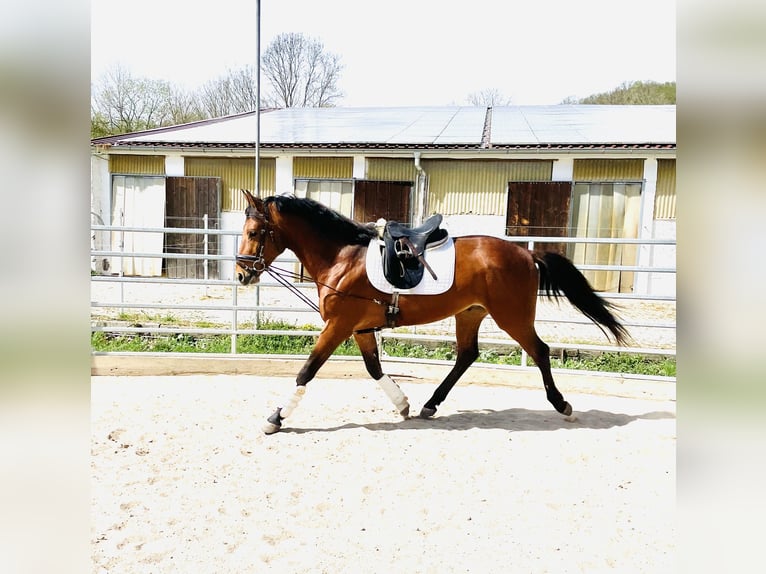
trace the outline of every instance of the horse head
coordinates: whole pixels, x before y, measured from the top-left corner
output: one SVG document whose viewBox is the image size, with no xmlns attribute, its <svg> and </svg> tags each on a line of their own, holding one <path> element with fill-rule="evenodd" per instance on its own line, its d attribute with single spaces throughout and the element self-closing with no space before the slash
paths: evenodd
<svg viewBox="0 0 766 574">
<path fill-rule="evenodd" d="M 245 220 L 236 260 L 236 271 L 239 282 L 244 285 L 259 281 L 260 275 L 285 248 L 279 247 L 274 231 L 273 224 L 270 220 L 268 206 L 262 199 L 256 197 L 246 190 L 241 190 L 247 199 L 248 205 L 245 211 Z"/>
</svg>

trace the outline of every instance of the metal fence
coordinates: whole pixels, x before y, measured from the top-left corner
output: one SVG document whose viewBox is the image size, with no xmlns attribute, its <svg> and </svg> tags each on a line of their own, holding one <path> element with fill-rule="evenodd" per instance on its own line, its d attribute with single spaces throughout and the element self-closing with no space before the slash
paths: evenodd
<svg viewBox="0 0 766 574">
<path fill-rule="evenodd" d="M 257 285 L 242 287 L 234 277 L 220 279 L 125 276 L 121 271 L 110 275 L 91 274 L 91 332 L 144 336 L 197 336 L 224 335 L 230 338 L 229 354 L 238 354 L 238 337 L 245 335 L 317 336 L 321 327 L 321 319 L 318 314 L 276 282 L 271 283 L 266 276 Z M 570 356 L 574 353 L 616 352 L 635 355 L 676 357 L 675 292 L 674 288 L 670 294 L 601 293 L 604 298 L 629 311 L 622 321 L 635 338 L 634 344 L 626 347 L 611 345 L 594 325 L 570 306 L 564 299 L 553 307 L 540 295 L 536 329 L 552 349 L 552 355 Z M 156 228 L 92 225 L 92 236 L 133 233 L 176 234 L 201 234 L 200 245 L 208 245 L 207 235 L 229 236 L 229 241 L 220 243 L 231 253 L 171 253 L 164 250 L 142 252 L 91 248 L 91 259 L 108 258 L 119 261 L 124 257 L 218 261 L 233 268 L 240 231 L 191 228 Z M 380 331 L 380 340 L 405 340 L 425 343 L 454 342 L 454 318 L 434 324 Z M 537 243 L 607 243 L 636 245 L 638 249 L 675 248 L 675 241 L 670 239 L 641 240 L 637 239 L 534 237 L 506 237 L 510 241 L 525 243 L 532 250 Z M 620 271 L 676 277 L 675 264 L 671 266 L 639 265 L 577 265 L 583 271 Z M 479 342 L 481 348 L 518 349 L 517 343 L 498 328 L 488 316 L 482 326 Z M 275 320 L 282 320 L 303 326 L 296 329 L 270 329 L 261 327 Z M 317 301 L 315 284 L 307 282 L 294 284 L 311 299 Z M 276 263 L 282 266 L 297 265 L 297 259 L 282 255 Z M 522 350 L 521 367 L 531 367 L 525 354 Z M 144 316 L 147 320 L 136 325 L 135 316 Z M 177 317 L 186 318 L 178 324 Z"/>
</svg>

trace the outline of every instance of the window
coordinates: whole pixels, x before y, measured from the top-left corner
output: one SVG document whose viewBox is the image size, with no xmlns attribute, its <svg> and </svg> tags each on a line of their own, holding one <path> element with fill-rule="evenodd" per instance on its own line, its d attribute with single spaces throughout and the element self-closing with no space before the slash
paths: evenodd
<svg viewBox="0 0 766 574">
<path fill-rule="evenodd" d="M 135 227 L 160 228 L 164 226 L 165 206 L 165 176 L 114 175 L 112 180 L 111 213 L 112 225 L 118 226 Z M 112 250 L 129 253 L 154 253 L 161 254 L 163 250 L 163 234 L 151 232 L 132 232 L 114 231 L 112 235 Z M 162 272 L 162 257 L 135 257 L 127 255 L 123 257 L 113 257 L 110 267 L 115 273 L 120 271 L 126 275 L 151 276 L 160 276 Z"/>
<path fill-rule="evenodd" d="M 570 236 L 575 237 L 600 238 L 636 238 L 638 234 L 642 183 L 590 183 L 576 182 L 574 186 L 571 206 L 570 225 Z M 576 265 L 636 265 L 637 245 L 605 243 L 569 244 L 568 255 Z M 615 270 L 605 271 L 583 270 L 585 275 L 595 290 L 618 292 L 632 292 L 633 288 L 634 273 Z"/>
<path fill-rule="evenodd" d="M 353 217 L 353 182 L 349 180 L 320 180 L 296 179 L 295 184 L 295 194 L 299 197 L 306 197 L 315 200 L 347 217 Z"/>
<path fill-rule="evenodd" d="M 353 180 L 329 180 L 295 179 L 295 195 L 299 197 L 310 198 L 350 218 L 353 218 Z M 301 282 L 310 278 L 304 269 L 302 264 L 298 262 L 296 271 L 299 275 Z"/>
</svg>

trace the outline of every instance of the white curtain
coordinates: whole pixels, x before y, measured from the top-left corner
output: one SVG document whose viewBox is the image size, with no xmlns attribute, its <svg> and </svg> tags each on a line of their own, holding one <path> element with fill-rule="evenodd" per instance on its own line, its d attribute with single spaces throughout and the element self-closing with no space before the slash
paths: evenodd
<svg viewBox="0 0 766 574">
<path fill-rule="evenodd" d="M 576 183 L 573 192 L 571 215 L 572 236 L 587 238 L 637 238 L 640 212 L 641 183 Z M 597 243 L 595 244 L 570 244 L 569 255 L 576 265 L 635 265 L 637 251 L 635 245 L 624 245 L 609 243 Z M 631 292 L 633 287 L 633 272 L 583 270 L 583 272 L 594 289 L 601 291 L 622 292 Z"/>
<path fill-rule="evenodd" d="M 353 187 L 352 182 L 348 181 L 332 180 L 314 180 L 300 179 L 295 181 L 295 193 L 297 197 L 308 198 L 312 199 L 348 217 L 353 218 Z M 301 263 L 297 261 L 295 271 L 299 274 L 304 281 L 310 278 L 303 268 Z"/>
<path fill-rule="evenodd" d="M 297 180 L 295 184 L 295 192 L 297 197 L 307 197 L 316 201 L 348 217 L 353 217 L 353 189 L 352 182 L 348 181 L 328 180 Z"/>
<path fill-rule="evenodd" d="M 165 178 L 148 176 L 126 176 L 118 175 L 113 177 L 112 190 L 112 225 L 134 227 L 159 228 L 164 227 L 165 209 Z M 162 276 L 162 257 L 132 257 L 130 253 L 163 253 L 163 233 L 131 232 L 114 231 L 112 235 L 112 251 L 125 251 L 126 257 L 112 257 L 112 270 L 126 275 L 145 276 Z"/>
</svg>

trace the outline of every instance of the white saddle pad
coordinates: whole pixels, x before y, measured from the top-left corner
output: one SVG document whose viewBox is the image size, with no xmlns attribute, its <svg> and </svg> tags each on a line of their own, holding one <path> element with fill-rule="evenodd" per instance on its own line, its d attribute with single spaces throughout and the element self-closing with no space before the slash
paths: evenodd
<svg viewBox="0 0 766 574">
<path fill-rule="evenodd" d="M 366 259 L 366 268 L 368 279 L 375 288 L 385 293 L 392 294 L 395 290 L 402 294 L 419 295 L 432 295 L 444 293 L 452 286 L 454 280 L 455 258 L 455 251 L 452 237 L 449 237 L 442 245 L 426 251 L 425 258 L 437 276 L 435 281 L 428 270 L 424 270 L 423 277 L 418 285 L 409 289 L 398 289 L 388 282 L 383 273 L 381 247 L 384 243 L 376 238 L 371 241 L 368 247 Z"/>
</svg>

